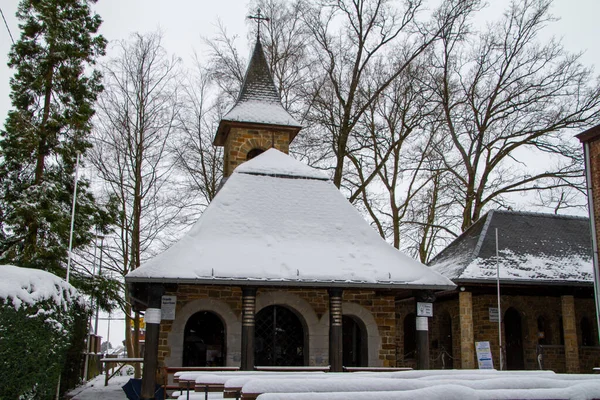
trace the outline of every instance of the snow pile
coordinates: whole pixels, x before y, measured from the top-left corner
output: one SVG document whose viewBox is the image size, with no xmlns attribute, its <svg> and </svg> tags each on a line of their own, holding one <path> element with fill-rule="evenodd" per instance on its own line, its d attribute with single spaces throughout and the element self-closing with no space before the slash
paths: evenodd
<svg viewBox="0 0 600 400">
<path fill-rule="evenodd" d="M 600 398 L 600 377 L 596 375 L 582 374 L 556 374 L 551 371 L 507 371 L 485 370 L 425 370 L 421 371 L 336 373 L 329 373 L 314 375 L 302 373 L 250 373 L 243 371 L 231 373 L 195 373 L 197 388 L 209 384 L 224 384 L 224 398 L 235 396 L 240 390 L 244 397 L 272 400 L 337 399 L 352 400 L 357 399 L 413 399 L 417 398 L 436 399 L 576 399 L 583 400 Z M 192 394 L 189 399 L 202 398 L 199 393 Z M 181 392 L 179 399 L 187 399 L 187 392 Z M 185 378 L 194 379 L 194 373 L 187 373 Z"/>
<path fill-rule="evenodd" d="M 54 275 L 48 272 L 36 269 L 22 268 L 10 265 L 0 265 L 0 276 L 2 276 L 2 280 L 0 280 L 0 299 L 4 299 L 7 303 L 11 303 L 17 311 L 23 305 L 27 305 L 31 306 L 42 301 L 50 300 L 59 308 L 66 310 L 73 301 L 82 301 L 76 289 L 65 281 Z"/>
</svg>

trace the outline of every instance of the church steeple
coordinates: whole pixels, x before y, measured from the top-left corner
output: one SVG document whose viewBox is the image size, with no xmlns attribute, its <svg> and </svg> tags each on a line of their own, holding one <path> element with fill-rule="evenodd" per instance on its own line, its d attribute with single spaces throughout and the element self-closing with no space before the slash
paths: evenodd
<svg viewBox="0 0 600 400">
<path fill-rule="evenodd" d="M 302 127 L 282 106 L 279 93 L 275 85 L 258 36 L 237 101 L 230 111 L 222 118 L 213 142 L 217 146 L 224 146 L 224 175 L 229 176 L 238 165 L 267 149 L 273 147 L 288 154 L 289 145 Z"/>
</svg>

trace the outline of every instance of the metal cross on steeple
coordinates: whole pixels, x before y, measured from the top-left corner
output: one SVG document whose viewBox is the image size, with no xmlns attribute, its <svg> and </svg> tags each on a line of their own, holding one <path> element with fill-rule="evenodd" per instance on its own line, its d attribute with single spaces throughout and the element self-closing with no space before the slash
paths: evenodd
<svg viewBox="0 0 600 400">
<path fill-rule="evenodd" d="M 253 15 L 248 16 L 247 18 L 252 19 L 256 21 L 258 26 L 257 31 L 257 39 L 260 40 L 260 28 L 263 21 L 270 21 L 270 18 L 263 16 L 260 8 L 258 8 L 257 13 L 257 14 L 253 16 Z"/>
</svg>

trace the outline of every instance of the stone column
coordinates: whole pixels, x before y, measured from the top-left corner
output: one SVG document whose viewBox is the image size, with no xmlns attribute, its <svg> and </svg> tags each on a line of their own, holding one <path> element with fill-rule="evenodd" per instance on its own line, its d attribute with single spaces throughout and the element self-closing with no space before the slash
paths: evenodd
<svg viewBox="0 0 600 400">
<path fill-rule="evenodd" d="M 575 306 L 574 296 L 570 295 L 561 296 L 562 316 L 563 321 L 564 341 L 565 363 L 567 373 L 579 373 L 579 365 L 578 342 L 577 336 Z"/>
<path fill-rule="evenodd" d="M 330 372 L 342 372 L 343 368 L 343 352 L 342 329 L 342 296 L 343 290 L 339 288 L 332 288 L 328 290 L 329 296 L 329 356 Z"/>
<path fill-rule="evenodd" d="M 144 359 L 141 392 L 141 399 L 155 399 L 155 394 L 156 377 L 158 365 L 158 354 L 161 314 L 161 297 L 164 291 L 162 285 L 151 284 L 148 290 L 148 307 L 145 313 L 144 318 L 146 326 Z"/>
<path fill-rule="evenodd" d="M 242 287 L 242 338 L 241 361 L 241 370 L 249 371 L 254 369 L 254 348 L 255 326 L 255 318 L 256 296 L 257 289 L 250 287 Z"/>
<path fill-rule="evenodd" d="M 474 339 L 473 321 L 472 298 L 472 293 L 461 291 L 459 294 L 459 309 L 460 331 L 461 367 L 463 369 L 471 369 L 475 368 Z"/>
</svg>

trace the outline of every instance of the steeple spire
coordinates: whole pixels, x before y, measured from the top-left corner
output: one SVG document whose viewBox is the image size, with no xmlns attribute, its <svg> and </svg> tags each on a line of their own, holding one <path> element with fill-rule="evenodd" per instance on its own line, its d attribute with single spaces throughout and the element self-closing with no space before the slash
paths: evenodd
<svg viewBox="0 0 600 400">
<path fill-rule="evenodd" d="M 280 95 L 274 82 L 260 39 L 260 24 L 267 19 L 258 9 L 257 15 L 248 17 L 258 22 L 257 39 L 238 97 L 234 105 L 221 120 L 213 142 L 217 146 L 224 146 L 224 177 L 229 176 L 237 166 L 270 148 L 274 148 L 285 153 L 289 151 L 290 144 L 302 127 L 288 112 L 282 105 Z"/>
</svg>

